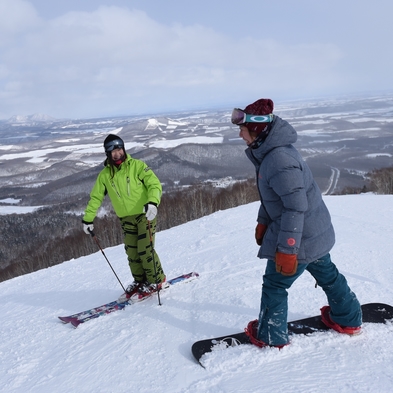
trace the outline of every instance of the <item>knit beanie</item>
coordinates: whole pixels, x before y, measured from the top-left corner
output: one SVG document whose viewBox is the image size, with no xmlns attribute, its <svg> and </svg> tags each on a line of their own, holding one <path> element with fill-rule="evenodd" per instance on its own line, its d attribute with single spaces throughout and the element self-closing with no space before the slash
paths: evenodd
<svg viewBox="0 0 393 393">
<path fill-rule="evenodd" d="M 246 114 L 255 115 L 267 115 L 272 114 L 274 107 L 274 102 L 270 99 L 259 99 L 245 108 L 244 111 Z M 258 123 L 246 122 L 244 124 L 250 132 L 254 132 L 255 133 L 262 138 L 266 138 L 268 134 L 269 127 L 266 126 L 270 123 Z M 259 135 L 262 133 L 267 135 Z"/>
</svg>

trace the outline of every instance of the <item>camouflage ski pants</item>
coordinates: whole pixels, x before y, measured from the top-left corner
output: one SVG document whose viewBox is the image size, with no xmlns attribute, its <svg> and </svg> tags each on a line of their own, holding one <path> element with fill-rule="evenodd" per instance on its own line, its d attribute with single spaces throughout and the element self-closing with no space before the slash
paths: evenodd
<svg viewBox="0 0 393 393">
<path fill-rule="evenodd" d="M 150 222 L 150 226 L 152 237 L 152 245 L 151 243 L 149 229 L 149 224 L 144 213 L 138 215 L 128 216 L 120 219 L 124 235 L 124 242 L 126 254 L 127 254 L 131 273 L 135 281 L 141 282 L 143 281 L 147 281 L 151 283 L 157 283 L 162 282 L 165 277 L 160 260 L 154 249 L 154 244 L 156 224 L 156 219 Z"/>
</svg>

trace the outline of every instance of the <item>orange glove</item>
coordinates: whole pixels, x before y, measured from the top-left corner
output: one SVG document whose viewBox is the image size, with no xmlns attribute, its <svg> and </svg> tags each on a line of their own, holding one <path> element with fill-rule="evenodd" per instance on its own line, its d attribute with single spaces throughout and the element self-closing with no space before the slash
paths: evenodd
<svg viewBox="0 0 393 393">
<path fill-rule="evenodd" d="M 276 266 L 276 271 L 280 273 L 285 276 L 291 276 L 295 274 L 297 270 L 298 263 L 296 254 L 285 254 L 280 252 L 276 252 L 276 260 L 275 258 Z"/>
<path fill-rule="evenodd" d="M 262 244 L 263 238 L 267 229 L 267 226 L 263 224 L 258 223 L 255 230 L 255 236 L 256 242 L 259 246 Z"/>
</svg>

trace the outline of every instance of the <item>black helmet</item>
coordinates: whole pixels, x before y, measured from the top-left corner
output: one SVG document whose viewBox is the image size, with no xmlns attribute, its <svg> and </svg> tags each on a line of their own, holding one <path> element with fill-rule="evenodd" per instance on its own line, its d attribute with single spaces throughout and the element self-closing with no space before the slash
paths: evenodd
<svg viewBox="0 0 393 393">
<path fill-rule="evenodd" d="M 123 148 L 124 150 L 124 141 L 118 136 L 113 134 L 109 134 L 104 141 L 104 145 L 105 153 L 109 153 L 116 148 Z"/>
</svg>

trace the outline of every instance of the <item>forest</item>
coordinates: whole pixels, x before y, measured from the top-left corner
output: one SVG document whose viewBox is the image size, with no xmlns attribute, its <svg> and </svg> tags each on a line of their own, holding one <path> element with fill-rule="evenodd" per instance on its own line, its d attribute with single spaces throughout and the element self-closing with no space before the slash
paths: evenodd
<svg viewBox="0 0 393 393">
<path fill-rule="evenodd" d="M 52 266 L 74 258 L 91 254 L 97 251 L 97 244 L 87 235 L 82 231 L 82 213 L 74 213 L 82 211 L 88 202 L 87 198 L 76 202 L 69 202 L 42 208 L 27 214 L 11 214 L 3 216 L 0 225 L 2 235 L 0 241 L 0 282 L 8 279 Z M 157 218 L 157 231 L 164 230 L 218 211 L 256 201 L 258 197 L 254 179 L 237 182 L 228 187 L 224 188 L 203 184 L 172 190 L 163 194 Z M 117 245 L 123 243 L 123 235 L 119 220 L 113 212 L 107 197 L 103 205 L 105 214 L 98 216 L 94 221 L 94 231 L 102 248 Z"/>
<path fill-rule="evenodd" d="M 69 202 L 45 207 L 28 214 L 11 214 L 2 216 L 0 227 L 2 235 L 0 241 L 0 282 L 45 268 L 98 251 L 97 244 L 87 235 L 82 231 L 82 214 L 74 213 L 82 210 L 88 199 Z M 222 210 L 257 201 L 259 197 L 254 178 L 236 182 L 227 187 L 217 187 L 204 183 L 164 192 L 159 209 L 157 225 L 157 231 L 164 230 L 213 213 Z M 119 220 L 112 211 L 110 202 L 106 199 L 103 205 L 106 213 L 96 218 L 94 222 L 94 231 L 102 248 L 118 245 L 123 243 L 123 236 Z M 373 171 L 367 175 L 367 185 L 361 188 L 346 188 L 340 194 L 356 194 L 364 192 L 374 192 L 380 194 L 393 194 L 393 166 Z"/>
</svg>

